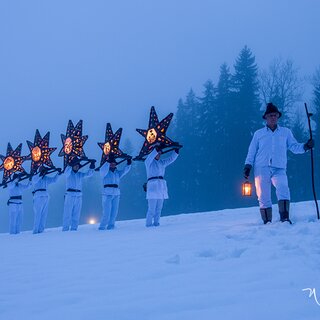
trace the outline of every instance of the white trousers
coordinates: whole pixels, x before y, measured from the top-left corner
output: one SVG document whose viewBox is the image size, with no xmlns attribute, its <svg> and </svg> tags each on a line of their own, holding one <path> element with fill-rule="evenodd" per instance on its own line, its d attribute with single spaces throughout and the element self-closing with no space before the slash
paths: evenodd
<svg viewBox="0 0 320 320">
<path fill-rule="evenodd" d="M 18 204 L 10 203 L 9 206 L 9 230 L 10 234 L 16 234 L 20 233 L 21 228 L 22 224 L 23 210 L 23 204 Z"/>
<path fill-rule="evenodd" d="M 82 205 L 82 196 L 74 196 L 66 193 L 65 198 L 64 204 L 63 225 L 63 231 L 67 231 L 71 228 L 73 231 L 77 230 L 80 218 L 80 216 Z"/>
<path fill-rule="evenodd" d="M 114 226 L 116 218 L 118 213 L 120 197 L 119 195 L 111 196 L 113 195 L 103 195 L 102 197 L 102 201 L 103 213 L 100 225 L 100 229 L 105 229 L 106 225 L 110 226 Z"/>
<path fill-rule="evenodd" d="M 42 196 L 38 196 L 33 198 L 34 221 L 33 232 L 34 233 L 41 233 L 44 231 L 48 212 L 49 195 L 44 195 Z"/>
<path fill-rule="evenodd" d="M 270 167 L 259 167 L 254 169 L 255 179 L 255 183 L 256 191 L 258 198 L 260 208 L 267 208 L 272 207 L 271 192 L 271 184 L 275 187 L 276 191 L 276 195 L 278 200 L 290 200 L 290 193 L 288 185 L 288 181 L 285 169 Z"/>
<path fill-rule="evenodd" d="M 148 209 L 146 219 L 146 226 L 150 226 L 153 224 L 151 223 L 158 224 L 160 219 L 161 213 L 163 207 L 164 199 L 148 199 Z"/>
</svg>

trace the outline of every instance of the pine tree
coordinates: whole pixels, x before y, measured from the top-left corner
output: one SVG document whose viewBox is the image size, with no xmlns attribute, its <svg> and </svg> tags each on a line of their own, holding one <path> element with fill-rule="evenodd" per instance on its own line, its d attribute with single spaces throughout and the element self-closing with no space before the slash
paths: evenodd
<svg viewBox="0 0 320 320">
<path fill-rule="evenodd" d="M 217 86 L 216 101 L 216 113 L 218 120 L 217 126 L 215 128 L 215 138 L 212 142 L 214 145 L 215 153 L 215 175 L 213 179 L 215 184 L 214 193 L 219 200 L 214 204 L 219 208 L 222 208 L 230 203 L 230 199 L 228 197 L 230 190 L 229 185 L 225 182 L 234 180 L 233 172 L 225 169 L 232 167 L 233 158 L 230 153 L 232 127 L 230 127 L 230 121 L 233 117 L 232 113 L 233 111 L 233 89 L 232 76 L 226 63 L 221 65 L 219 79 Z"/>
<path fill-rule="evenodd" d="M 258 127 L 260 114 L 259 88 L 258 75 L 258 68 L 255 62 L 255 58 L 249 48 L 246 45 L 241 51 L 234 66 L 235 72 L 233 77 L 234 99 L 234 111 L 237 117 L 236 124 L 240 123 L 240 127 L 245 127 L 250 130 L 249 135 Z"/>
<path fill-rule="evenodd" d="M 200 190 L 199 173 L 199 164 L 197 161 L 197 149 L 199 145 L 199 102 L 192 88 L 187 95 L 184 102 L 181 98 L 178 103 L 178 107 L 173 126 L 173 130 L 169 133 L 175 138 L 173 139 L 183 145 L 181 152 L 184 161 L 179 161 L 179 158 L 173 165 L 168 167 L 168 182 L 172 189 L 172 194 L 174 194 L 175 200 L 178 204 L 178 210 L 181 212 L 189 212 L 197 209 L 197 206 L 200 194 L 197 190 Z"/>
<path fill-rule="evenodd" d="M 226 170 L 230 180 L 229 190 L 239 190 L 243 170 L 244 162 L 247 152 L 249 144 L 255 131 L 259 128 L 262 122 L 260 109 L 258 77 L 258 68 L 255 62 L 255 58 L 249 48 L 246 45 L 241 51 L 234 65 L 235 72 L 232 78 L 233 84 L 231 101 L 232 105 L 228 119 L 229 125 L 230 140 L 230 145 L 226 146 L 226 156 L 231 157 L 233 165 Z M 234 193 L 229 197 L 233 206 L 243 205 L 243 201 L 239 193 Z"/>
</svg>

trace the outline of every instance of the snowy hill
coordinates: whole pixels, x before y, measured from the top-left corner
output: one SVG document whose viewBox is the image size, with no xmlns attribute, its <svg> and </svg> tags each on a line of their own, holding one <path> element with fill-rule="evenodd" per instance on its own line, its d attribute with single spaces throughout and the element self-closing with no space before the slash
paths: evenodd
<svg viewBox="0 0 320 320">
<path fill-rule="evenodd" d="M 278 215 L 274 206 L 275 222 L 271 225 L 262 226 L 257 208 L 250 208 L 174 216 L 162 218 L 160 228 L 144 228 L 144 220 L 125 221 L 117 223 L 117 229 L 112 231 L 97 231 L 97 225 L 82 225 L 77 232 L 62 233 L 59 229 L 49 229 L 43 234 L 35 235 L 27 232 L 17 235 L 0 234 L 0 319 L 11 320 L 24 319 L 95 319 L 140 319 L 175 319 L 246 319 L 268 319 L 295 320 L 320 319 L 320 308 L 317 304 L 316 297 L 320 303 L 320 224 L 315 221 L 314 203 L 310 202 L 292 204 L 292 218 L 296 223 L 292 226 L 278 222 Z M 307 288 L 315 288 L 318 295 L 309 297 L 309 291 L 302 291 Z"/>
</svg>

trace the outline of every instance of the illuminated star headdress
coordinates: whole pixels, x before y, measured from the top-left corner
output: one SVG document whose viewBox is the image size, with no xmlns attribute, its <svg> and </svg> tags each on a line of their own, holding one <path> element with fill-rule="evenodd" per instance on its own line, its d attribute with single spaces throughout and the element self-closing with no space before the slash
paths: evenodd
<svg viewBox="0 0 320 320">
<path fill-rule="evenodd" d="M 82 158 L 80 157 L 86 157 L 83 148 L 84 144 L 88 138 L 88 135 L 82 136 L 82 120 L 79 121 L 75 127 L 72 122 L 73 121 L 69 120 L 66 135 L 61 134 L 61 138 L 63 146 L 59 153 L 59 156 L 64 157 L 64 169 L 76 157 Z"/>
<path fill-rule="evenodd" d="M 42 138 L 38 130 L 36 130 L 34 141 L 34 143 L 27 141 L 28 146 L 30 150 L 32 163 L 31 161 L 31 172 L 30 172 L 32 175 L 37 173 L 38 168 L 43 165 L 45 165 L 50 168 L 53 168 L 54 166 L 50 157 L 50 155 L 58 148 L 49 148 L 49 146 L 50 132 L 47 132 L 45 136 Z"/>
<path fill-rule="evenodd" d="M 3 178 L 2 180 L 2 184 L 4 184 L 8 181 L 12 174 L 16 173 L 17 172 L 26 173 L 25 169 L 22 167 L 22 163 L 26 160 L 29 160 L 29 157 L 25 156 L 21 156 L 22 144 L 22 143 L 18 145 L 18 146 L 14 151 L 10 143 L 8 143 L 6 156 L 0 155 L 0 159 L 4 162 L 0 165 L 0 170 L 4 170 Z"/>
<path fill-rule="evenodd" d="M 144 160 L 144 157 L 152 151 L 155 144 L 159 142 L 162 148 L 177 146 L 179 144 L 175 142 L 165 135 L 173 116 L 173 113 L 171 113 L 167 116 L 160 122 L 159 122 L 157 114 L 153 105 L 150 112 L 149 125 L 147 130 L 139 129 L 135 130 L 142 135 L 145 139 L 144 143 L 141 149 L 139 155 L 134 159 L 139 160 Z"/>
<path fill-rule="evenodd" d="M 119 128 L 114 134 L 110 123 L 107 123 L 105 137 L 105 142 L 101 143 L 97 143 L 102 150 L 103 151 L 101 159 L 100 166 L 101 167 L 108 159 L 113 158 L 114 161 L 117 158 L 128 158 L 129 156 L 121 151 L 119 147 L 122 133 L 122 128 Z"/>
</svg>

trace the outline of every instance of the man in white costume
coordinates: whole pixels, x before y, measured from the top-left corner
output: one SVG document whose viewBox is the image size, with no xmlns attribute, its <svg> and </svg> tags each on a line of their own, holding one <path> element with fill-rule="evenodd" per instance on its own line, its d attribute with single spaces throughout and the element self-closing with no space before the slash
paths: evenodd
<svg viewBox="0 0 320 320">
<path fill-rule="evenodd" d="M 264 223 L 272 222 L 272 211 L 271 188 L 271 184 L 275 187 L 278 203 L 280 218 L 281 223 L 286 221 L 291 224 L 289 217 L 290 194 L 286 172 L 287 160 L 287 149 L 296 154 L 302 154 L 314 147 L 314 140 L 310 139 L 305 144 L 297 142 L 290 129 L 278 126 L 278 120 L 281 116 L 281 113 L 275 105 L 268 103 L 263 117 L 266 121 L 266 126 L 260 129 L 255 132 L 249 147 L 248 153 L 245 161 L 244 176 L 247 180 L 250 174 L 251 168 L 254 167 L 255 183 L 260 209 L 261 216 Z"/>
<path fill-rule="evenodd" d="M 119 187 L 120 179 L 124 176 L 130 171 L 131 167 L 132 160 L 130 159 L 127 160 L 127 165 L 121 170 L 117 170 L 117 164 L 114 158 L 110 158 L 107 162 L 106 161 L 100 169 L 100 174 L 103 179 L 103 183 L 102 202 L 103 212 L 99 230 L 105 230 L 107 225 L 107 230 L 114 229 L 115 225 L 116 218 L 118 213 L 120 197 L 120 189 Z"/>
<path fill-rule="evenodd" d="M 80 159 L 74 158 L 71 164 L 67 166 L 65 171 L 66 181 L 66 189 L 64 205 L 63 224 L 62 231 L 70 231 L 68 230 L 76 231 L 78 227 L 82 205 L 82 179 L 93 176 L 95 165 L 93 161 L 91 162 L 90 167 L 87 172 L 79 172 L 80 168 Z"/>
<path fill-rule="evenodd" d="M 9 193 L 9 199 L 7 203 L 9 210 L 9 230 L 10 234 L 16 234 L 20 233 L 22 224 L 23 212 L 23 208 L 22 195 L 23 191 L 31 187 L 31 182 L 29 181 L 25 184 L 19 183 L 19 174 L 14 174 L 13 181 L 9 182 L 7 185 Z"/>
<path fill-rule="evenodd" d="M 165 159 L 160 159 L 161 151 L 159 147 L 155 147 L 151 153 L 147 157 L 145 161 L 145 165 L 147 174 L 147 193 L 146 197 L 148 201 L 148 209 L 146 217 L 146 227 L 156 226 L 160 226 L 160 218 L 164 200 L 169 198 L 166 180 L 164 180 L 165 171 L 166 167 L 172 163 L 176 160 L 178 156 L 179 150 L 178 148 L 171 152 L 171 155 Z"/>
<path fill-rule="evenodd" d="M 46 175 L 46 169 L 43 165 L 39 169 L 39 174 L 33 176 L 31 180 L 33 188 L 33 200 L 34 220 L 33 233 L 35 234 L 44 232 L 48 212 L 49 196 L 47 189 L 49 184 L 55 183 L 58 179 L 61 168 L 58 174 L 57 172 L 54 176 L 50 177 Z"/>
</svg>

